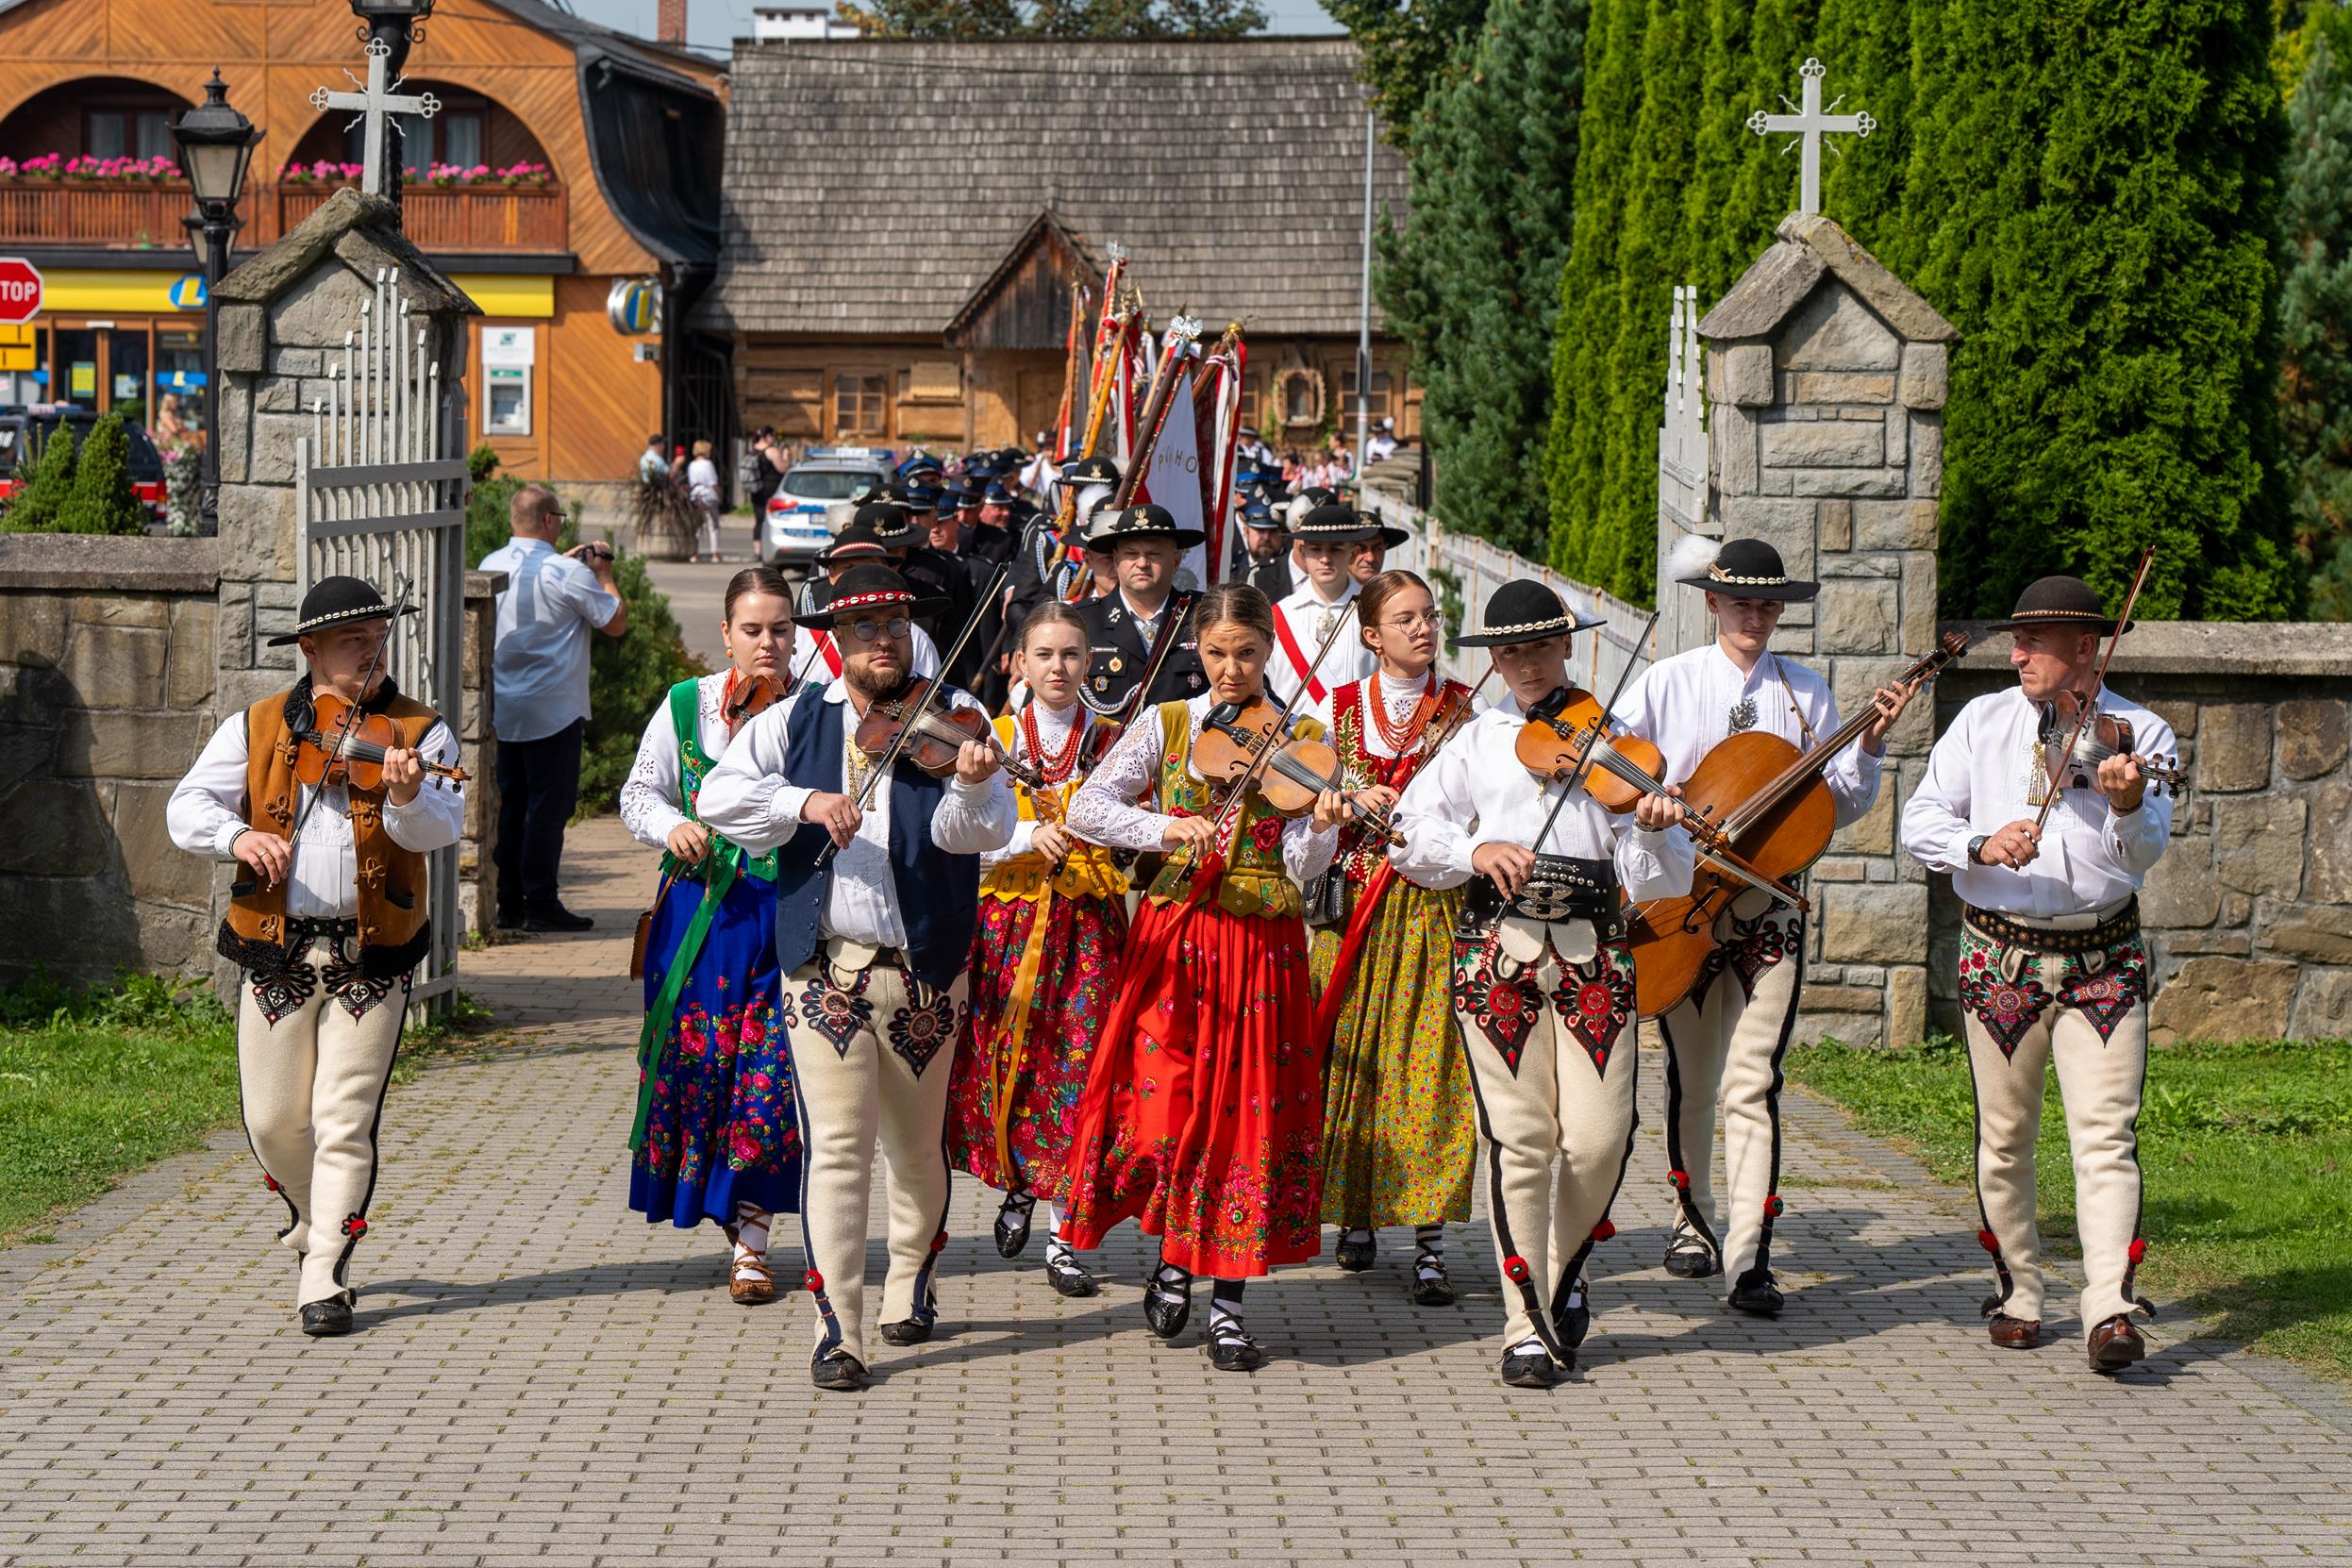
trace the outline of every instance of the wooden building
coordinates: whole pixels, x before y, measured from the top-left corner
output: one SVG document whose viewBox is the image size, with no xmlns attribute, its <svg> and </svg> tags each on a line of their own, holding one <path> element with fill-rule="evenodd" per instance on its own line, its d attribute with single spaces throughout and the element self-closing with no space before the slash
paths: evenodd
<svg viewBox="0 0 2352 1568">
<path fill-rule="evenodd" d="M 1310 444 L 1353 416 L 1361 288 L 1367 111 L 1350 40 L 1278 38 L 1213 43 L 738 42 L 731 75 L 720 275 L 693 321 L 731 339 L 741 423 L 774 425 L 786 441 L 976 446 L 1016 442 L 1051 423 L 1061 396 L 1070 278 L 1100 286 L 1110 242 L 1124 245 L 1156 328 L 1181 310 L 1204 319 L 1210 336 L 1237 318 L 1246 325 L 1250 421 L 1276 446 Z M 1383 337 L 1376 311 L 1371 411 L 1413 435 L 1419 414 L 1401 344 Z M 1372 149 L 1374 210 L 1402 211 L 1408 185 L 1402 159 L 1383 142 Z"/>
<path fill-rule="evenodd" d="M 469 425 L 516 475 L 571 480 L 626 478 L 651 431 L 722 437 L 729 404 L 724 362 L 676 328 L 709 279 L 716 252 L 723 67 L 685 52 L 590 25 L 541 0 L 440 0 L 406 62 L 407 91 L 431 91 L 442 107 L 434 118 L 403 118 L 404 228 L 484 309 L 468 361 Z M 287 167 L 359 161 L 351 112 L 312 108 L 314 88 L 348 89 L 365 65 L 347 0 L 0 0 L 0 252 L 31 259 L 47 284 L 43 315 L 0 345 L 0 392 L 153 411 L 164 392 L 201 385 L 203 311 L 180 220 L 192 205 L 184 180 L 27 178 L 23 165 L 47 158 L 177 158 L 169 127 L 218 66 L 234 106 L 263 128 L 242 207 L 241 254 L 271 242 L 352 177 L 290 178 Z M 608 315 L 616 284 L 664 290 L 670 306 L 660 332 L 623 332 Z M 489 180 L 436 184 L 415 176 L 440 164 L 493 171 Z M 547 171 L 505 184 L 493 175 L 521 163 Z"/>
</svg>

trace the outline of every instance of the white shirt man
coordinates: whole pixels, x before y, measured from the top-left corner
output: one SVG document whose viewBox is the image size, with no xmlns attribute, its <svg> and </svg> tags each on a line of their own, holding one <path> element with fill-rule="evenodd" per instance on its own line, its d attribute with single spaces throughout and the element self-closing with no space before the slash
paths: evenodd
<svg viewBox="0 0 2352 1568">
<path fill-rule="evenodd" d="M 1339 630 L 1337 642 L 1317 665 L 1315 657 L 1334 629 L 1354 619 L 1354 605 L 1362 581 L 1377 573 L 1386 549 L 1405 538 L 1339 503 L 1326 503 L 1309 508 L 1290 525 L 1298 585 L 1276 605 L 1276 645 L 1270 658 L 1266 678 L 1269 688 L 1286 704 L 1325 701 L 1339 687 L 1365 677 L 1376 667 L 1377 658 L 1351 630 Z"/>
<path fill-rule="evenodd" d="M 1993 1344 L 2027 1350 L 2040 1343 L 2046 1283 L 2035 1217 L 2034 1155 L 2048 1066 L 2056 1063 L 2071 1143 L 2086 1287 L 2078 1306 L 2091 1369 L 2112 1374 L 2146 1354 L 2130 1314 L 2147 1309 L 2133 1285 L 2143 1252 L 2138 1124 L 2146 1070 L 2146 1020 L 2154 976 L 2138 920 L 2136 890 L 2168 845 L 2174 804 L 2143 767 L 2175 753 L 2174 732 L 2160 717 L 2096 684 L 2100 637 L 2115 633 L 2093 590 L 2077 578 L 2054 575 L 2027 587 L 2008 623 L 2017 686 L 1973 699 L 1932 748 L 1924 779 L 1902 813 L 1902 846 L 1929 870 L 1948 874 L 1964 906 L 1957 981 L 1977 1109 L 1978 1200 L 1998 1292 L 1985 1309 Z M 2072 728 L 2044 743 L 2043 708 L 2092 691 L 2096 710 L 2130 725 L 2130 753 L 2054 762 Z"/>
</svg>

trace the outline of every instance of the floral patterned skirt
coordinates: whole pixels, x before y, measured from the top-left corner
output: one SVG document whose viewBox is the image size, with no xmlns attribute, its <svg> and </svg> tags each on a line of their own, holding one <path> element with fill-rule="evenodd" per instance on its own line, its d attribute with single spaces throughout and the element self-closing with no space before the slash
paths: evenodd
<svg viewBox="0 0 2352 1568">
<path fill-rule="evenodd" d="M 1068 1159 L 1066 1234 L 1075 1247 L 1091 1250 L 1118 1222 L 1135 1217 L 1145 1233 L 1161 1236 L 1163 1260 L 1197 1275 L 1242 1279 L 1316 1256 L 1320 1249 L 1322 1073 L 1312 1045 L 1306 929 L 1297 916 L 1235 915 L 1212 905 L 1188 910 L 1146 901 L 1136 921 L 1117 999 L 1093 1059 Z"/>
<path fill-rule="evenodd" d="M 1477 1138 L 1468 1059 L 1458 1042 L 1451 995 L 1452 931 L 1460 894 L 1422 889 L 1401 878 L 1392 878 L 1366 936 L 1337 1018 L 1325 1080 L 1323 1220 L 1344 1228 L 1468 1221 Z M 1328 926 L 1314 935 L 1313 966 L 1318 993 L 1328 983 L 1343 930 Z"/>
<path fill-rule="evenodd" d="M 1126 913 L 1121 901 L 1054 896 L 1043 900 L 982 898 L 970 963 L 969 1033 L 957 1053 L 951 1080 L 947 1132 L 950 1163 L 994 1189 L 1011 1192 L 1018 1179 L 1040 1197 L 1058 1200 L 1064 1194 L 1066 1157 L 1098 1037 L 1110 1009 L 1117 959 L 1127 940 Z M 1006 1013 L 1025 954 L 1035 934 L 1043 905 L 1042 954 L 1029 997 L 1027 1026 L 1017 1061 Z M 1000 1090 L 1009 1097 L 1005 1141 L 1015 1170 L 1008 1173 L 999 1158 L 996 1124 Z"/>
<path fill-rule="evenodd" d="M 706 1219 L 727 1224 L 740 1201 L 772 1212 L 798 1209 L 801 1156 L 776 950 L 774 885 L 755 878 L 738 877 L 724 896 L 679 995 L 674 1019 L 659 1046 L 643 1137 L 632 1161 L 629 1204 L 651 1223 L 665 1219 L 689 1229 Z M 644 979 L 647 1006 L 653 1002 L 705 891 L 701 883 L 680 878 L 664 893 L 650 933 Z"/>
</svg>

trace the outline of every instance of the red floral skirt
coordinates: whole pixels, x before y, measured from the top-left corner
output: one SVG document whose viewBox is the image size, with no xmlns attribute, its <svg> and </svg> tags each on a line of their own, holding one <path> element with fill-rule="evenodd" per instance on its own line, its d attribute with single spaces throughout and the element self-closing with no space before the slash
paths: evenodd
<svg viewBox="0 0 2352 1568">
<path fill-rule="evenodd" d="M 1009 1097 L 1006 1143 L 1020 1178 L 1042 1198 L 1059 1200 L 1065 1192 L 1065 1161 L 1098 1038 L 1111 1008 L 1116 962 L 1127 938 L 1127 923 L 1123 902 L 1056 896 L 1043 903 L 1045 929 L 1021 1058 L 1016 1065 L 1006 1011 L 1021 962 L 1039 916 L 1040 901 L 983 897 L 971 959 L 969 1030 L 957 1054 L 951 1080 L 947 1130 L 950 1164 L 993 1188 L 1010 1192 L 1017 1183 L 1000 1161 L 995 1123 L 999 1092 Z"/>
<path fill-rule="evenodd" d="M 1144 1233 L 1162 1237 L 1162 1259 L 1196 1275 L 1239 1279 L 1264 1275 L 1272 1266 L 1313 1258 L 1320 1251 L 1322 1067 L 1312 1044 L 1307 931 L 1298 917 L 1237 916 L 1212 905 L 1188 910 L 1146 902 L 1137 917 L 1116 1003 L 1093 1059 L 1068 1159 L 1066 1234 L 1074 1246 L 1092 1250 L 1121 1220 L 1136 1218 Z"/>
</svg>

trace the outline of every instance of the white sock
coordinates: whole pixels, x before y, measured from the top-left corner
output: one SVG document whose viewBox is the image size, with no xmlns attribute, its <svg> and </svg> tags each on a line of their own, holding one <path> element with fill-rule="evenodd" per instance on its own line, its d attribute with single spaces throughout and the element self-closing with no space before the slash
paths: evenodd
<svg viewBox="0 0 2352 1568">
<path fill-rule="evenodd" d="M 1511 1347 L 1508 1354 L 1514 1356 L 1548 1356 L 1548 1351 L 1543 1341 L 1539 1337 L 1529 1336 Z"/>
<path fill-rule="evenodd" d="M 1368 1228 L 1343 1230 L 1342 1240 L 1343 1243 L 1376 1241 L 1376 1231 Z"/>
<path fill-rule="evenodd" d="M 739 1205 L 737 1219 L 737 1237 L 733 1255 L 736 1274 L 743 1273 L 740 1266 L 746 1259 L 763 1263 L 769 1241 L 770 1213 Z"/>
<path fill-rule="evenodd" d="M 1442 1258 L 1444 1247 L 1444 1232 L 1443 1224 L 1417 1226 L 1415 1234 L 1417 1247 L 1420 1252 Z"/>
<path fill-rule="evenodd" d="M 1046 1226 L 1049 1235 L 1058 1236 L 1063 1221 L 1063 1212 L 1057 1202 L 1047 1198 L 1042 1202 L 1041 1206 L 1045 1216 Z"/>
</svg>

